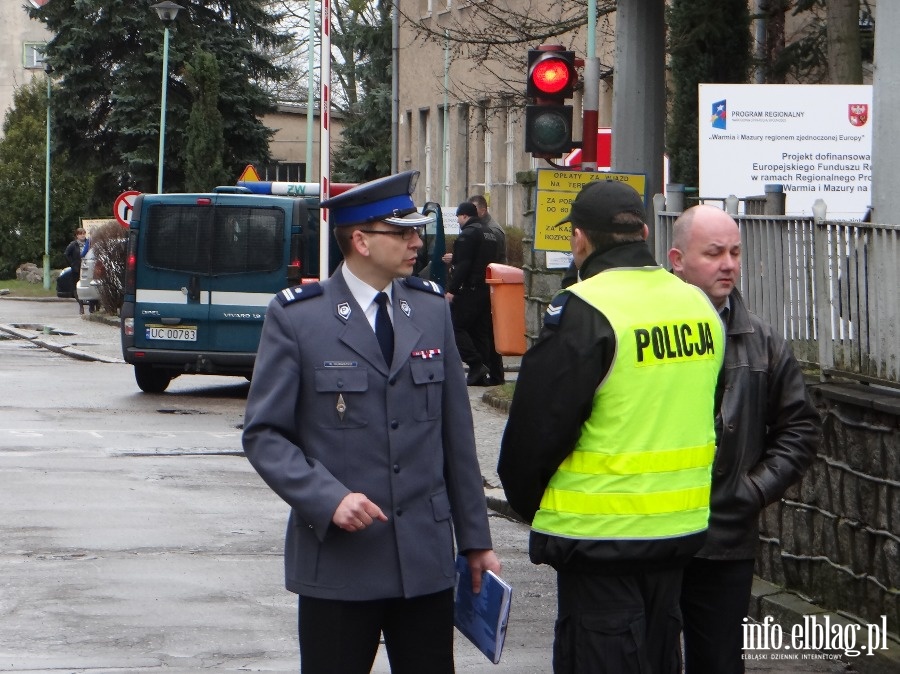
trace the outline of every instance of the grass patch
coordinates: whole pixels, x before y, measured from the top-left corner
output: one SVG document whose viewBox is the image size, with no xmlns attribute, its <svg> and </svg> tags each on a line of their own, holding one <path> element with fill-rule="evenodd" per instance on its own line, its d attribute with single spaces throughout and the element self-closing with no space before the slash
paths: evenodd
<svg viewBox="0 0 900 674">
<path fill-rule="evenodd" d="M 8 296 L 22 297 L 56 297 L 56 287 L 55 282 L 51 282 L 51 289 L 45 290 L 42 283 L 35 284 L 15 279 L 9 280 L 0 280 L 0 289 L 7 289 L 10 291 Z"/>
<path fill-rule="evenodd" d="M 512 401 L 512 399 L 515 388 L 515 381 L 507 382 L 501 385 L 491 388 L 491 393 L 496 399 Z"/>
</svg>

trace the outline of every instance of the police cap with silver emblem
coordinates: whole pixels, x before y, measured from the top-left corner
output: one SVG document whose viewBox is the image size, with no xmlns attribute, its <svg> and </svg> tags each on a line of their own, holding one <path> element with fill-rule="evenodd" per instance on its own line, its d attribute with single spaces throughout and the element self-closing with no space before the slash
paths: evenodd
<svg viewBox="0 0 900 674">
<path fill-rule="evenodd" d="M 329 209 L 332 226 L 338 227 L 369 223 L 380 221 L 399 226 L 420 226 L 432 220 L 432 216 L 423 216 L 417 213 L 412 197 L 419 174 L 416 169 L 361 184 L 335 197 L 322 202 L 321 206 Z"/>
</svg>

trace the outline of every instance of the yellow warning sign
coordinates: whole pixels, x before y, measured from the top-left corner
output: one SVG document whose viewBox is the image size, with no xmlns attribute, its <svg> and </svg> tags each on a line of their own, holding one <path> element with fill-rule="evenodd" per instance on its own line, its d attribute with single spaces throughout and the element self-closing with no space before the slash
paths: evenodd
<svg viewBox="0 0 900 674">
<path fill-rule="evenodd" d="M 642 174 L 599 172 L 565 171 L 549 169 L 538 169 L 537 174 L 536 232 L 534 250 L 570 252 L 571 223 L 558 223 L 569 213 L 572 202 L 583 187 L 591 182 L 603 180 L 613 180 L 625 182 L 635 189 L 641 196 L 646 204 L 645 186 L 647 178 Z"/>
<path fill-rule="evenodd" d="M 238 182 L 260 182 L 261 180 L 258 174 L 253 165 L 247 165 L 246 167 L 238 179 Z"/>
</svg>

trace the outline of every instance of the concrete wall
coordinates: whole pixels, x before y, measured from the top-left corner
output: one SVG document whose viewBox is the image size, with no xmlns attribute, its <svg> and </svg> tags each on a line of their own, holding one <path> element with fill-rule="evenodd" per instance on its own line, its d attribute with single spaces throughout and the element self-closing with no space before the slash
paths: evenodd
<svg viewBox="0 0 900 674">
<path fill-rule="evenodd" d="M 275 163 L 297 164 L 306 162 L 307 148 L 307 109 L 305 105 L 278 104 L 276 112 L 265 115 L 262 120 L 266 126 L 275 130 L 269 149 Z M 318 111 L 314 111 L 313 148 L 312 182 L 318 182 L 320 175 L 319 155 L 320 151 L 320 119 Z M 333 153 L 340 142 L 344 126 L 342 116 L 331 114 L 331 144 Z M 279 180 L 288 181 L 285 177 L 278 177 Z M 296 181 L 292 175 L 290 182 Z"/>
<path fill-rule="evenodd" d="M 799 485 L 792 488 L 782 501 L 767 508 L 761 520 L 761 545 L 756 568 L 757 575 L 796 592 L 820 606 L 854 616 L 868 623 L 877 623 L 886 615 L 888 628 L 896 638 L 900 629 L 900 393 L 874 387 L 851 384 L 813 384 L 810 389 L 824 422 L 823 440 L 816 460 Z"/>
<path fill-rule="evenodd" d="M 0 3 L 0 67 L 0 122 L 12 105 L 15 89 L 30 82 L 35 75 L 44 76 L 43 67 L 33 68 L 25 68 L 25 43 L 45 43 L 51 38 L 41 23 L 31 20 L 23 6 L 29 4 L 27 0 L 8 0 Z"/>
</svg>

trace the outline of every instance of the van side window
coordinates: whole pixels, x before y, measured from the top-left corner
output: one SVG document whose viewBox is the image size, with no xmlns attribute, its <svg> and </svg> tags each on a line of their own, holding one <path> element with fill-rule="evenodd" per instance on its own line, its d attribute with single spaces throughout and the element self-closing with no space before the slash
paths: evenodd
<svg viewBox="0 0 900 674">
<path fill-rule="evenodd" d="M 208 274 L 212 275 L 275 271 L 284 265 L 284 211 L 276 208 L 218 207 L 199 207 L 195 205 L 154 205 L 149 210 L 146 226 L 147 262 L 151 267 L 197 274 Z"/>
<path fill-rule="evenodd" d="M 209 236 L 210 222 L 213 212 L 211 208 L 201 208 L 191 205 L 154 205 L 149 210 L 149 217 L 146 227 L 147 261 L 150 266 L 164 269 L 196 273 L 206 273 L 209 266 Z"/>
<path fill-rule="evenodd" d="M 211 274 L 220 274 L 275 271 L 284 265 L 284 213 L 281 209 L 234 207 L 218 207 L 216 211 L 213 228 Z"/>
</svg>

